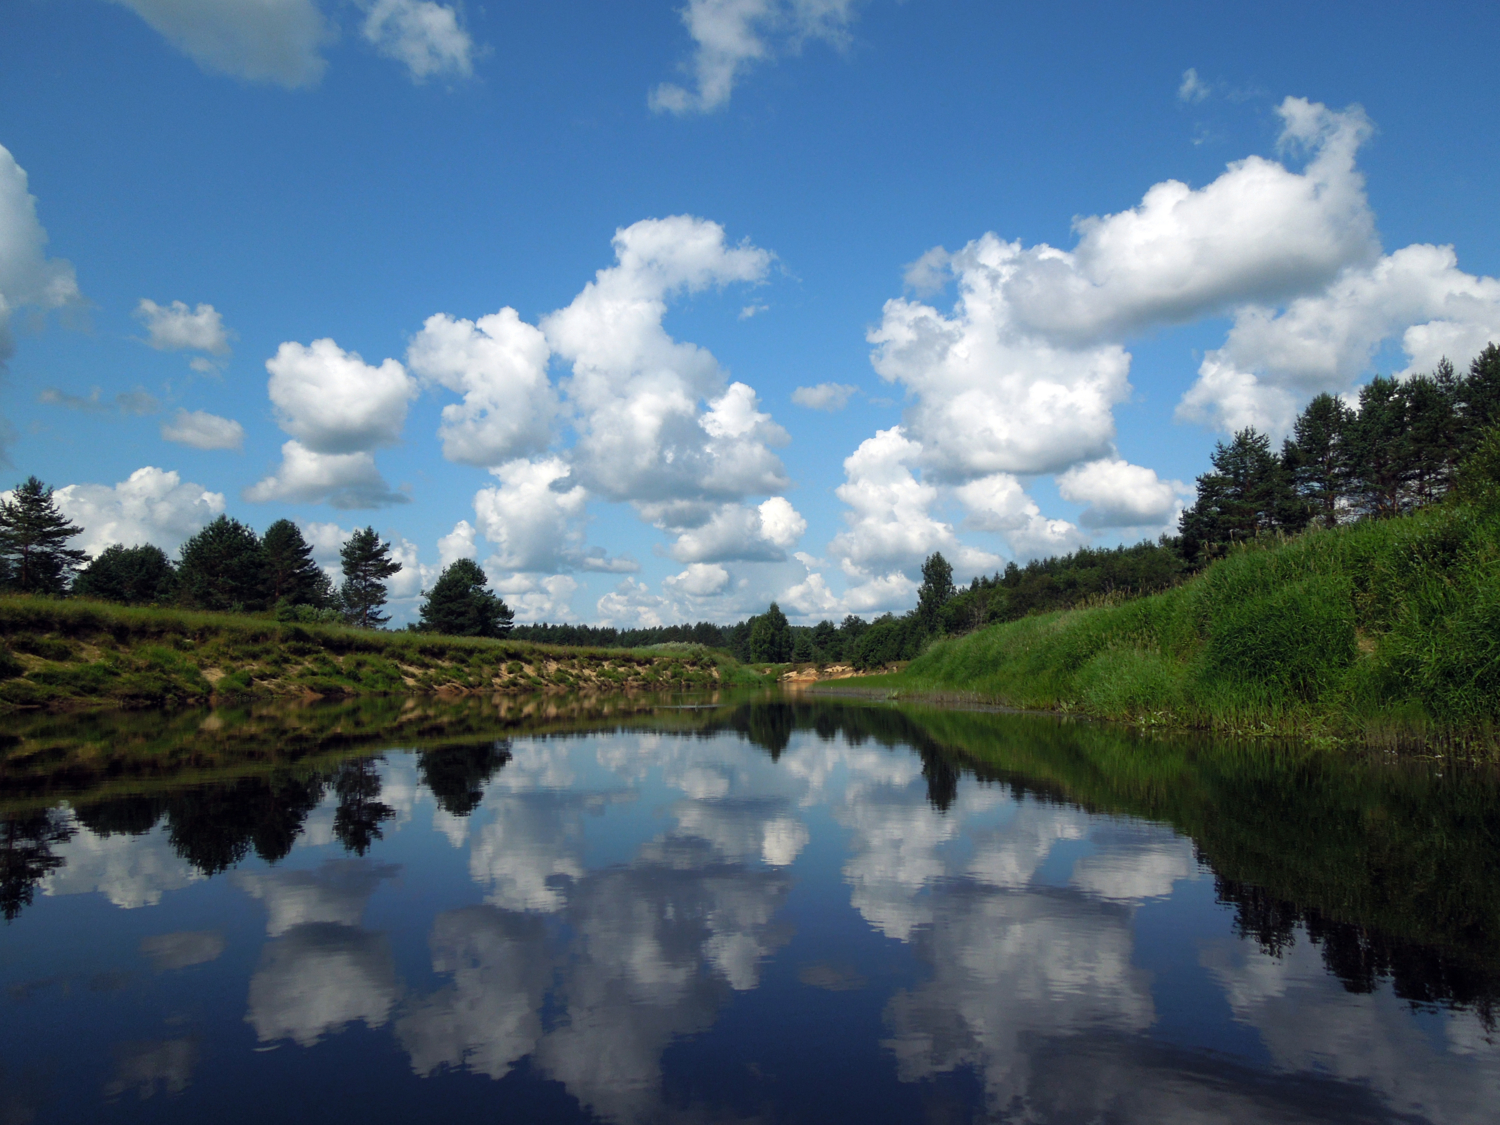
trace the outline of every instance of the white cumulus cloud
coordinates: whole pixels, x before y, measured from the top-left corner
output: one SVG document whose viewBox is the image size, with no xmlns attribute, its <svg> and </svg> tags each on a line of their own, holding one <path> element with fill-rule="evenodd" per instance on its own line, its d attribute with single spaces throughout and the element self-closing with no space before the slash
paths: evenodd
<svg viewBox="0 0 1500 1125">
<path fill-rule="evenodd" d="M 239 422 L 204 411 L 189 411 L 180 408 L 173 417 L 161 425 L 161 436 L 166 440 L 203 450 L 239 450 L 243 448 L 244 430 Z"/>
<path fill-rule="evenodd" d="M 373 456 L 366 452 L 344 453 L 321 453 L 308 448 L 299 441 L 291 440 L 282 445 L 282 463 L 275 472 L 245 490 L 243 494 L 246 500 L 258 503 L 277 501 L 304 503 L 326 502 L 338 509 L 372 508 L 409 502 L 410 497 L 404 493 L 390 489 L 377 468 Z"/>
<path fill-rule="evenodd" d="M 474 322 L 439 314 L 429 317 L 408 348 L 407 361 L 413 373 L 463 396 L 463 403 L 444 406 L 440 434 L 447 459 L 487 467 L 542 451 L 548 444 L 559 405 L 546 373 L 550 350 L 542 331 L 521 321 L 515 310 L 507 307 Z"/>
<path fill-rule="evenodd" d="M 364 38 L 381 54 L 405 65 L 414 81 L 421 82 L 434 75 L 471 76 L 475 46 L 455 7 L 424 0 L 365 0 L 366 15 L 361 31 Z"/>
<path fill-rule="evenodd" d="M 132 546 L 151 542 L 169 552 L 225 510 L 225 497 L 191 482 L 183 482 L 177 472 L 149 466 L 134 471 L 128 479 L 113 485 L 75 484 L 55 489 L 54 500 L 69 520 L 85 529 L 72 544 L 94 557 L 113 544 Z"/>
<path fill-rule="evenodd" d="M 476 528 L 466 520 L 460 520 L 455 525 L 452 531 L 438 540 L 438 548 L 441 568 L 445 569 L 453 563 L 461 559 L 473 559 L 477 557 Z"/>
<path fill-rule="evenodd" d="M 664 588 L 673 593 L 679 593 L 691 598 L 709 598 L 724 593 L 730 586 L 730 573 L 722 566 L 710 563 L 692 563 L 680 574 L 666 577 L 663 582 Z"/>
<path fill-rule="evenodd" d="M 588 497 L 587 491 L 573 480 L 568 463 L 558 456 L 533 460 L 517 459 L 491 470 L 501 484 L 479 490 L 473 499 L 478 529 L 497 550 L 488 564 L 497 569 L 524 572 L 559 571 L 580 556 L 583 533 L 581 523 Z"/>
<path fill-rule="evenodd" d="M 721 225 L 685 215 L 643 221 L 615 232 L 616 265 L 601 270 L 569 306 L 546 317 L 540 324 L 554 352 L 572 366 L 565 384 L 578 437 L 571 459 L 580 483 L 595 495 L 634 503 L 643 516 L 665 527 L 680 528 L 703 522 L 718 504 L 781 491 L 787 483 L 784 467 L 768 446 L 785 443 L 787 434 L 759 409 L 754 391 L 742 382 L 729 384 L 713 355 L 694 344 L 674 340 L 661 325 L 670 296 L 764 278 L 772 260 L 770 253 L 747 244 L 728 245 Z"/>
<path fill-rule="evenodd" d="M 321 78 L 327 64 L 318 51 L 332 34 L 315 0 L 112 0 L 133 11 L 206 71 L 293 88 L 315 85 Z"/>
<path fill-rule="evenodd" d="M 1133 465 L 1117 457 L 1101 459 L 1075 466 L 1057 478 L 1059 492 L 1065 499 L 1087 505 L 1079 520 L 1085 527 L 1165 527 L 1170 523 L 1174 524 L 1182 506 L 1182 498 L 1191 491 L 1183 482 L 1162 480 L 1153 469 Z"/>
<path fill-rule="evenodd" d="M 215 355 L 227 355 L 230 350 L 230 333 L 223 324 L 222 316 L 212 305 L 201 303 L 194 308 L 179 300 L 163 306 L 149 299 L 141 298 L 134 315 L 148 330 L 147 344 L 159 350 L 196 350 Z"/>
<path fill-rule="evenodd" d="M 682 562 L 696 563 L 721 561 L 782 561 L 785 557 L 784 548 L 793 545 L 806 530 L 807 522 L 784 497 L 772 497 L 757 507 L 735 504 L 724 505 L 715 511 L 705 523 L 682 532 L 669 550 L 670 556 Z"/>
</svg>

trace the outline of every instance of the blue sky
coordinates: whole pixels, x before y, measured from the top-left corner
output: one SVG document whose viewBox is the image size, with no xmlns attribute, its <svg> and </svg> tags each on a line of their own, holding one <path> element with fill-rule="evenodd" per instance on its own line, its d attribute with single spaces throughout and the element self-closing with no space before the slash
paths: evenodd
<svg viewBox="0 0 1500 1125">
<path fill-rule="evenodd" d="M 170 549 L 220 510 L 261 528 L 283 515 L 298 520 L 331 564 L 341 535 L 368 522 L 392 539 L 407 567 L 391 588 L 402 619 L 446 560 L 475 556 L 522 618 L 635 624 L 742 617 L 777 597 L 797 620 L 909 607 L 921 558 L 942 549 L 963 576 L 1085 543 L 1131 542 L 1170 526 L 1218 436 L 1247 423 L 1278 433 L 1312 393 L 1350 391 L 1374 372 L 1426 371 L 1444 353 L 1461 363 L 1500 332 L 1496 74 L 1486 51 L 1500 27 L 1493 5 L 1031 5 L 910 0 L 717 0 L 459 5 L 407 0 L 14 0 L 0 15 L 0 307 L 5 319 L 3 402 L 9 471 L 55 484 L 88 549 L 149 540 Z"/>
</svg>

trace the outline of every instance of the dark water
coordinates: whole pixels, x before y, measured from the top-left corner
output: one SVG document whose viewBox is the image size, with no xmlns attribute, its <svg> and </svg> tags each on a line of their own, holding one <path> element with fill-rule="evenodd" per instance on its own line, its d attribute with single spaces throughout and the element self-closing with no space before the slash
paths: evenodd
<svg viewBox="0 0 1500 1125">
<path fill-rule="evenodd" d="M 1500 1113 L 1500 790 L 1492 773 L 1436 761 L 1395 763 L 1273 748 L 1156 740 L 1031 718 L 798 699 L 652 708 L 644 704 L 374 703 L 236 712 L 9 719 L 0 745 L 0 1121 L 670 1121 L 965 1122 L 1494 1121 Z"/>
</svg>

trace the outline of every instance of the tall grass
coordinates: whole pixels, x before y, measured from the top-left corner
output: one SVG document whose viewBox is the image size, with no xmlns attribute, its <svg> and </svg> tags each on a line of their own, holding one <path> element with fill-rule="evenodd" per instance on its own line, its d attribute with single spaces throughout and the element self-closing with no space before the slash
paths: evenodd
<svg viewBox="0 0 1500 1125">
<path fill-rule="evenodd" d="M 1435 507 L 1412 516 L 1308 533 L 1280 544 L 1242 547 L 1181 587 L 1130 602 L 1040 615 L 935 644 L 900 674 L 862 681 L 872 687 L 994 700 L 1022 708 L 1075 710 L 1111 719 L 1394 743 L 1439 739 L 1495 748 L 1500 704 L 1500 502 L 1488 500 Z"/>
</svg>

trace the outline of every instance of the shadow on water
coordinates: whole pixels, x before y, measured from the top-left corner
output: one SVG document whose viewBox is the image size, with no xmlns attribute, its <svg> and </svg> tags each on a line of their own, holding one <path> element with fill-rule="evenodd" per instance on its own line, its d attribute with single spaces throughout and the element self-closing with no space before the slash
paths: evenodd
<svg viewBox="0 0 1500 1125">
<path fill-rule="evenodd" d="M 1163 823 L 1192 840 L 1199 859 L 1214 871 L 1217 898 L 1234 912 L 1238 932 L 1279 958 L 1301 940 L 1316 946 L 1326 966 L 1350 992 L 1369 992 L 1386 980 L 1410 1003 L 1468 1006 L 1491 1028 L 1500 986 L 1500 786 L 1493 771 L 1438 763 L 1340 756 L 1307 748 L 1250 746 L 1188 738 L 1159 740 L 1116 729 L 1037 717 L 793 697 L 708 700 L 688 707 L 658 699 L 378 700 L 180 713 L 12 717 L 0 737 L 0 912 L 15 919 L 62 860 L 54 851 L 83 827 L 100 836 L 145 834 L 162 825 L 173 850 L 205 876 L 223 873 L 253 854 L 271 864 L 287 857 L 313 809 L 334 795 L 333 837 L 351 854 L 365 855 L 392 816 L 376 767 L 382 750 L 419 750 L 418 777 L 445 814 L 468 817 L 511 758 L 513 740 L 624 730 L 703 738 L 734 733 L 777 760 L 799 734 L 918 754 L 930 804 L 948 811 L 965 775 L 1035 800 Z"/>
</svg>

